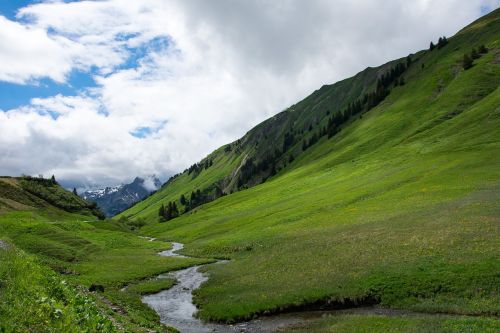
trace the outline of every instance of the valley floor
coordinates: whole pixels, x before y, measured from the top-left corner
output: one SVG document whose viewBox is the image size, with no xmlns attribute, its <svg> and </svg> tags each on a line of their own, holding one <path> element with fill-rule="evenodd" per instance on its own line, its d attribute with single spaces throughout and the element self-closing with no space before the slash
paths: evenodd
<svg viewBox="0 0 500 333">
<path fill-rule="evenodd" d="M 193 191 L 215 184 L 237 167 L 247 152 L 219 150 L 215 164 L 191 174 L 189 170 L 122 215 L 125 219 L 85 222 L 97 209 L 47 180 L 37 179 L 29 190 L 39 190 L 37 198 L 11 178 L 0 178 L 0 332 L 24 332 L 85 331 L 174 332 L 172 328 L 160 324 L 158 314 L 141 302 L 141 296 L 172 287 L 173 279 L 154 280 L 158 274 L 227 259 L 228 263 L 200 267 L 210 278 L 193 293 L 199 319 L 228 325 L 272 315 L 326 306 L 335 309 L 368 305 L 383 308 L 382 313 L 360 310 L 325 316 L 284 330 L 299 332 L 499 332 L 500 305 L 500 79 L 500 9 L 456 34 L 444 48 L 421 52 L 405 73 L 405 83 L 391 86 L 390 94 L 374 107 L 348 119 L 332 137 L 321 136 L 310 146 L 295 142 L 296 154 L 262 184 L 222 196 L 211 202 L 192 206 L 185 214 L 165 222 L 159 221 L 158 208 L 178 200 Z M 328 114 L 324 106 L 336 106 L 326 92 L 300 102 L 303 113 Z M 481 43 L 489 49 L 466 70 L 462 66 L 464 54 Z M 181 253 L 189 257 L 163 257 L 156 254 L 170 248 L 172 241 L 186 244 Z M 287 130 L 298 134 L 311 126 Z M 284 150 L 281 140 L 273 149 Z M 259 144 L 252 141 L 250 150 Z"/>
</svg>

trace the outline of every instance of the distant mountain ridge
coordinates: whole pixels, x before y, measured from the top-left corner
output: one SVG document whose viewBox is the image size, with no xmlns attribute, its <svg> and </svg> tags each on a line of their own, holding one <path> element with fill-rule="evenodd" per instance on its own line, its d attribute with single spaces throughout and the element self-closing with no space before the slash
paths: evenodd
<svg viewBox="0 0 500 333">
<path fill-rule="evenodd" d="M 153 176 L 143 177 L 136 177 L 130 184 L 122 184 L 117 186 L 85 191 L 80 196 L 86 200 L 94 202 L 100 207 L 107 217 L 113 216 L 121 212 L 137 202 L 143 199 L 155 191 L 161 186 L 161 182 L 154 174 Z"/>
</svg>

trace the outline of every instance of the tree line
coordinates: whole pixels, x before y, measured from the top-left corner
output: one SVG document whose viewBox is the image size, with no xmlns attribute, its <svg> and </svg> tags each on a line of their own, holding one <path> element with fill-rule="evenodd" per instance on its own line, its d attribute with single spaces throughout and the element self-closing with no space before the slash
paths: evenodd
<svg viewBox="0 0 500 333">
<path fill-rule="evenodd" d="M 203 161 L 199 163 L 196 163 L 190 166 L 187 170 L 188 174 L 191 174 L 194 173 L 196 177 L 202 170 L 207 169 L 213 165 L 213 160 L 210 158 L 208 158 Z"/>
<path fill-rule="evenodd" d="M 201 205 L 212 201 L 224 195 L 225 195 L 219 185 L 215 184 L 210 187 L 203 190 L 197 189 L 198 190 L 193 190 L 188 199 L 183 193 L 179 198 L 178 202 L 183 208 L 178 206 L 176 201 L 169 201 L 166 205 L 162 204 L 159 209 L 158 214 L 161 222 L 169 221 L 183 214 L 188 212 L 197 207 Z"/>
<path fill-rule="evenodd" d="M 166 206 L 162 204 L 159 209 L 159 214 L 160 220 L 161 222 L 168 221 L 179 216 L 179 211 L 177 205 L 175 201 L 169 201 Z"/>
<path fill-rule="evenodd" d="M 302 139 L 302 151 L 304 151 L 319 141 L 322 137 L 326 136 L 330 138 L 340 131 L 340 127 L 352 117 L 361 113 L 369 110 L 376 106 L 387 97 L 390 92 L 391 87 L 395 87 L 406 83 L 402 75 L 412 63 L 412 59 L 409 55 L 405 61 L 397 63 L 378 78 L 376 84 L 374 91 L 365 94 L 360 98 L 348 104 L 345 109 L 332 115 L 328 119 L 326 126 L 322 126 L 308 137 Z M 300 140 L 300 136 L 292 129 L 284 133 L 281 149 L 276 149 L 271 153 L 267 153 L 259 162 L 255 162 L 253 158 L 248 158 L 240 168 L 237 184 L 238 189 L 242 188 L 257 174 L 268 174 L 261 179 L 264 181 L 269 177 L 274 176 L 278 170 L 278 164 L 281 158 Z M 283 163 L 284 168 L 287 162 L 292 163 L 296 157 L 290 152 L 287 158 Z M 307 129 L 310 133 L 314 130 L 311 123 Z M 326 115 L 330 115 L 329 109 Z"/>
<path fill-rule="evenodd" d="M 442 48 L 448 44 L 448 41 L 446 37 L 444 36 L 439 38 L 437 45 L 434 44 L 432 40 L 430 43 L 429 50 L 432 51 L 437 47 L 437 49 L 441 49 Z"/>
</svg>

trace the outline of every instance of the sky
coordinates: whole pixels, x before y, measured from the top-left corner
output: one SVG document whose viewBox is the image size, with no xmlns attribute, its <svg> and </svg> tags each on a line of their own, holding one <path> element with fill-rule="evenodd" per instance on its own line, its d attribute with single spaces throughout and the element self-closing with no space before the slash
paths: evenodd
<svg viewBox="0 0 500 333">
<path fill-rule="evenodd" d="M 353 75 L 369 66 L 376 66 L 425 48 L 441 36 L 451 36 L 467 24 L 500 6 L 500 0 L 276 0 L 156 0 L 48 1 L 0 0 L 0 174 L 15 176 L 23 174 L 54 176 L 69 186 L 83 187 L 108 186 L 132 181 L 135 176 L 157 175 L 164 180 L 199 160 L 220 146 L 238 139 L 258 123 L 290 106 L 325 84 L 330 84 Z"/>
</svg>

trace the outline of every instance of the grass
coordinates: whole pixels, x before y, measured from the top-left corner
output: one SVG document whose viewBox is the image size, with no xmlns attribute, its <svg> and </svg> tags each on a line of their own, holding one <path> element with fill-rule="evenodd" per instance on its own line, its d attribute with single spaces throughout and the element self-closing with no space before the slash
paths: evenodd
<svg viewBox="0 0 500 333">
<path fill-rule="evenodd" d="M 186 172 L 180 175 L 167 186 L 162 187 L 157 193 L 139 202 L 129 209 L 115 217 L 119 218 L 123 216 L 133 218 L 142 218 L 151 221 L 158 221 L 158 211 L 161 205 L 173 201 L 177 201 L 183 193 L 188 199 L 192 191 L 198 189 L 202 190 L 225 178 L 231 171 L 238 166 L 241 160 L 241 156 L 224 154 L 224 150 L 221 148 L 209 155 L 213 160 L 213 166 L 206 170 L 201 171 L 200 175 L 189 174 Z"/>
<path fill-rule="evenodd" d="M 157 282 L 147 280 L 165 272 L 211 261 L 206 259 L 171 258 L 158 256 L 157 252 L 170 248 L 170 244 L 162 241 L 149 241 L 138 236 L 116 222 L 97 221 L 93 222 L 78 222 L 80 217 L 52 208 L 34 210 L 11 211 L 0 214 L 0 238 L 8 240 L 20 248 L 38 258 L 38 265 L 47 272 L 51 271 L 49 267 L 63 275 L 69 286 L 77 286 L 83 294 L 93 284 L 103 285 L 105 292 L 95 294 L 97 307 L 113 321 L 115 329 L 127 331 L 144 332 L 152 329 L 160 332 L 173 330 L 160 324 L 158 315 L 140 301 L 140 296 L 147 291 L 154 291 L 158 288 L 169 288 L 174 281 L 167 279 Z M 5 284 L 2 277 L 0 291 L 14 294 L 21 288 L 16 284 Z M 42 331 L 57 327 L 56 323 L 49 321 L 45 322 L 41 321 L 35 331 Z M 21 307 L 6 311 L 4 307 L 0 313 L 0 323 L 17 311 L 21 311 Z M 34 308 L 38 306 L 34 298 L 25 302 Z M 130 283 L 132 288 L 123 291 L 119 290 Z M 1 266 L 6 268 L 5 258 L 1 258 Z M 16 281 L 22 277 L 16 274 L 11 280 Z M 28 267 L 19 268 L 19 274 Z M 22 312 L 16 314 L 21 317 Z M 119 310 L 110 310 L 111 307 Z M 102 331 L 110 331 L 103 328 Z"/>
<path fill-rule="evenodd" d="M 432 333 L 436 332 L 449 333 L 459 332 L 482 333 L 492 333 L 500 331 L 500 322 L 498 319 L 486 318 L 470 318 L 464 317 L 460 318 L 445 317 L 436 317 L 424 316 L 420 317 L 406 316 L 399 317 L 348 315 L 341 315 L 337 316 L 330 316 L 319 321 L 311 325 L 306 325 L 298 326 L 292 329 L 285 330 L 285 332 L 296 333 L 326 333 L 331 332 L 339 333 L 348 332 L 371 333 L 401 333 L 405 332 L 420 333 Z"/>
<path fill-rule="evenodd" d="M 0 177 L 0 212 L 5 211 L 29 210 L 35 208 L 54 212 L 55 214 L 60 213 L 61 210 L 68 213 L 76 213 L 88 220 L 92 220 L 103 216 L 99 209 L 95 205 L 84 200 L 71 192 L 67 191 L 56 183 L 49 179 L 29 177 L 18 178 L 12 177 Z"/>
<path fill-rule="evenodd" d="M 45 294 L 53 298 L 40 320 L 23 323 L 28 330 L 45 331 L 59 327 L 52 306 L 68 306 L 66 324 L 78 321 L 78 305 L 65 304 L 53 294 L 51 282 L 43 279 L 49 267 L 62 274 L 71 287 L 64 293 L 94 299 L 97 312 L 91 312 L 89 325 L 101 323 L 109 326 L 108 318 L 116 329 L 138 332 L 170 330 L 159 324 L 155 312 L 140 302 L 140 295 L 171 286 L 172 280 L 153 280 L 158 274 L 213 261 L 205 258 L 232 258 L 227 264 L 205 266 L 211 277 L 194 295 L 202 319 L 230 322 L 316 303 L 355 304 L 375 301 L 383 306 L 427 312 L 495 316 L 500 314 L 498 244 L 500 213 L 500 121 L 499 10 L 477 23 L 462 31 L 443 49 L 420 54 L 405 75 L 406 85 L 394 88 L 384 102 L 358 119 L 353 119 L 329 141 L 324 137 L 264 184 L 223 197 L 166 223 L 156 223 L 159 204 L 221 181 L 234 182 L 226 177 L 241 163 L 244 154 L 261 149 L 255 138 L 270 128 L 282 135 L 285 127 L 302 115 L 309 114 L 303 121 L 304 126 L 329 105 L 334 106 L 339 90 L 333 86 L 322 88 L 290 109 L 286 116 L 278 116 L 260 125 L 245 141 L 255 149 L 226 152 L 223 147 L 212 154 L 214 165 L 196 176 L 184 173 L 153 195 L 121 215 L 150 222 L 139 233 L 160 239 L 148 242 L 119 221 L 89 221 L 89 215 L 70 214 L 50 204 L 52 194 L 35 195 L 10 179 L 0 181 L 0 237 L 13 243 L 28 254 L 20 263 L 2 252 L 0 291 L 19 304 L 10 309 L 2 302 L 0 321 L 9 331 L 26 306 L 35 316 L 40 307 L 34 300 Z M 382 331 L 475 331 L 497 329 L 497 322 L 487 318 L 400 318 L 342 316 L 324 319 L 310 329 L 352 330 L 357 327 Z M 354 97 L 372 84 L 377 69 L 370 69 L 340 83 Z M 471 69 L 463 71 L 460 64 L 463 52 L 480 43 L 486 44 L 490 52 L 477 60 Z M 169 247 L 172 240 L 186 242 L 185 252 L 195 258 L 160 257 L 156 253 Z M 85 291 L 92 284 L 102 285 L 105 292 L 90 294 Z M 26 291 L 27 298 L 17 295 L 15 290 Z M 22 272 L 31 270 L 35 276 L 23 276 Z"/>
<path fill-rule="evenodd" d="M 153 279 L 138 283 L 139 284 L 132 285 L 127 288 L 127 292 L 136 293 L 140 295 L 144 295 L 156 293 L 165 290 L 170 289 L 177 282 L 173 279 L 167 278 L 156 278 L 158 279 Z"/>
<path fill-rule="evenodd" d="M 114 221 L 99 221 L 89 213 L 92 208 L 78 198 L 48 180 L 32 181 L 16 178 L 0 177 L 0 239 L 15 245 L 11 251 L 0 249 L 0 332 L 21 332 L 25 331 L 48 332 L 60 331 L 69 332 L 84 331 L 171 332 L 176 331 L 160 324 L 158 314 L 141 302 L 140 297 L 145 292 L 170 287 L 174 281 L 166 279 L 159 282 L 150 279 L 165 272 L 212 261 L 205 259 L 193 259 L 160 257 L 157 252 L 170 248 L 170 243 L 159 241 L 149 241 L 131 232 L 129 225 Z M 90 285 L 101 285 L 105 292 L 88 293 Z M 130 289 L 120 290 L 128 284 L 132 285 Z"/>
<path fill-rule="evenodd" d="M 34 257 L 30 256 L 19 250 L 10 248 L 10 250 L 0 250 L 0 311 L 0 332 L 79 332 L 83 331 L 94 332 L 115 332 L 113 324 L 102 312 L 96 304 L 92 296 L 84 292 L 78 291 L 49 269 L 40 265 Z"/>
<path fill-rule="evenodd" d="M 252 317 L 256 314 L 277 311 L 321 301 L 335 303 L 362 303 L 368 299 L 375 300 L 384 306 L 430 312 L 484 315 L 499 315 L 498 224 L 500 220 L 500 135 L 500 68 L 498 62 L 500 24 L 497 11 L 485 19 L 480 35 L 476 30 L 462 31 L 445 48 L 423 54 L 405 75 L 406 85 L 394 89 L 386 100 L 373 110 L 351 123 L 330 140 L 322 139 L 276 176 L 262 185 L 221 198 L 177 219 L 161 224 L 150 224 L 142 229 L 141 234 L 187 243 L 185 252 L 198 257 L 233 258 L 228 264 L 204 267 L 212 278 L 196 292 L 195 299 L 200 308 L 199 315 L 203 319 L 231 322 Z M 476 43 L 485 43 L 491 50 L 465 72 L 460 65 L 463 52 Z"/>
</svg>

